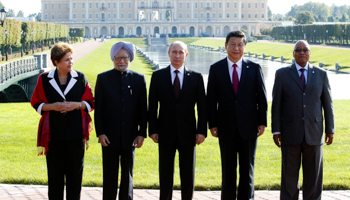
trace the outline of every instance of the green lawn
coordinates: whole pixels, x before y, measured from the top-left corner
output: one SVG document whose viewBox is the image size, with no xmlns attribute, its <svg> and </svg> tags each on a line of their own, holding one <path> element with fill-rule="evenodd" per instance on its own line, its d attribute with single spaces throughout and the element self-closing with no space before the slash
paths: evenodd
<svg viewBox="0 0 350 200">
<path fill-rule="evenodd" d="M 40 117 L 28 103 L 9 103 L 0 105 L 0 125 L 1 129 L 0 140 L 0 182 L 16 184 L 47 184 L 46 166 L 45 157 L 36 155 L 36 139 L 38 122 Z M 350 100 L 335 100 L 336 133 L 333 145 L 324 147 L 324 189 L 350 189 L 350 157 L 350 130 L 349 126 Z M 280 151 L 273 143 L 269 126 L 264 135 L 259 138 L 256 158 L 255 177 L 255 185 L 257 189 L 279 189 L 281 161 Z M 197 147 L 196 178 L 195 182 L 196 190 L 219 190 L 221 186 L 221 168 L 219 146 L 216 138 L 209 136 L 204 143 Z M 142 148 L 136 150 L 134 173 L 134 188 L 159 188 L 158 177 L 158 149 L 156 144 L 148 137 Z M 74 65 L 74 69 L 84 72 L 94 90 L 97 73 L 114 68 L 109 56 L 110 47 L 116 40 L 111 40 L 98 48 Z M 101 149 L 93 130 L 91 134 L 90 147 L 86 153 L 83 183 L 84 186 L 102 186 L 102 168 Z M 146 75 L 147 87 L 153 71 L 137 56 L 129 68 Z M 175 183 L 175 188 L 179 188 L 180 183 L 179 178 L 178 162 L 176 160 Z M 143 45 L 143 39 L 137 39 L 135 43 Z"/>
<path fill-rule="evenodd" d="M 311 53 L 310 62 L 318 66 L 320 62 L 324 63 L 326 68 L 335 69 L 335 63 L 338 62 L 341 67 L 343 67 L 342 71 L 350 72 L 350 58 L 349 60 L 350 53 L 350 49 L 338 49 L 323 47 L 317 47 L 311 46 Z M 261 59 L 264 52 L 267 57 L 267 59 L 271 59 L 271 55 L 275 57 L 277 61 L 280 61 L 282 55 L 286 60 L 286 62 L 290 62 L 293 58 L 293 50 L 294 46 L 290 44 L 277 44 L 271 43 L 253 42 L 249 42 L 246 47 L 246 54 L 250 52 L 255 55 L 256 53 Z M 170 42 L 177 40 L 180 40 L 188 44 L 213 47 L 216 51 L 219 47 L 219 46 L 224 47 L 225 39 L 215 38 L 170 38 Z"/>
</svg>

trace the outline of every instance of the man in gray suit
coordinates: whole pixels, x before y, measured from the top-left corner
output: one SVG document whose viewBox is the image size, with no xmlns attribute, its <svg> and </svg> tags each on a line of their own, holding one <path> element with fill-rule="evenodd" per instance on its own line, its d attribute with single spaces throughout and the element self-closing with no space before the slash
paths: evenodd
<svg viewBox="0 0 350 200">
<path fill-rule="evenodd" d="M 306 41 L 300 40 L 295 45 L 293 55 L 296 62 L 290 66 L 282 68 L 276 71 L 275 80 L 273 91 L 272 112 L 272 129 L 274 142 L 282 151 L 282 174 L 280 200 L 297 200 L 299 195 L 299 173 L 301 162 L 303 167 L 303 199 L 311 200 L 321 199 L 323 170 L 323 121 L 322 110 L 323 108 L 325 123 L 325 143 L 328 145 L 332 144 L 334 132 L 334 119 L 333 104 L 331 96 L 331 90 L 326 71 L 309 63 L 309 59 L 311 54 L 309 45 Z"/>
</svg>

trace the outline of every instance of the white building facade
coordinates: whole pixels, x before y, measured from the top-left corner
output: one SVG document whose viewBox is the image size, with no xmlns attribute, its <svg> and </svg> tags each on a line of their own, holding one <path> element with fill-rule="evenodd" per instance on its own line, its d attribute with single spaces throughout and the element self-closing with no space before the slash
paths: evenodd
<svg viewBox="0 0 350 200">
<path fill-rule="evenodd" d="M 258 34 L 263 26 L 269 26 L 276 25 L 276 22 L 268 22 L 268 15 L 267 0 L 163 0 L 42 0 L 42 21 L 47 22 L 64 24 L 70 27 L 81 27 L 85 28 L 85 35 L 93 37 L 103 35 L 107 36 L 116 35 L 140 35 L 177 33 L 178 34 L 190 34 L 193 36 L 198 36 L 205 31 L 211 36 L 225 36 L 229 31 L 246 29 L 250 34 Z"/>
</svg>

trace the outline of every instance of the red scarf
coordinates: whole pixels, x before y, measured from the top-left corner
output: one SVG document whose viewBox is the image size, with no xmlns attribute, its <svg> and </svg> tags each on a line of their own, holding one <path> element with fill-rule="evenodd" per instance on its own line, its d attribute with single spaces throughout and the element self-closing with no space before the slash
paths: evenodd
<svg viewBox="0 0 350 200">
<path fill-rule="evenodd" d="M 51 138 L 50 133 L 49 112 L 44 112 L 40 120 L 38 130 L 37 143 L 38 151 L 38 155 L 43 155 L 43 154 L 47 155 L 47 151 L 49 150 L 48 145 Z M 45 72 L 40 74 L 34 91 L 31 100 L 31 105 L 34 106 L 35 104 L 48 103 L 45 92 L 43 87 L 42 78 L 41 78 L 43 74 L 49 72 Z M 90 133 L 92 130 L 92 126 L 90 125 L 91 119 L 90 115 L 83 110 L 81 110 L 82 121 L 83 137 L 83 141 L 88 141 Z M 94 100 L 91 88 L 88 82 L 84 93 L 80 101 L 88 101 L 94 104 Z M 93 109 L 94 105 L 92 105 L 91 112 Z"/>
</svg>

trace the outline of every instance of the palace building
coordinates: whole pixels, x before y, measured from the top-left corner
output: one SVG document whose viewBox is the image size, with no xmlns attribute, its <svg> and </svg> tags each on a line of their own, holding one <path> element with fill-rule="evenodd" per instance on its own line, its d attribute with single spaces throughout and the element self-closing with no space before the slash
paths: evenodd
<svg viewBox="0 0 350 200">
<path fill-rule="evenodd" d="M 93 37 L 102 35 L 106 36 L 119 35 L 140 35 L 177 33 L 178 34 L 190 34 L 193 36 L 198 36 L 202 33 L 206 32 L 211 36 L 225 36 L 229 31 L 246 29 L 250 34 L 258 34 L 263 26 L 269 26 L 276 25 L 276 22 L 272 22 L 268 21 L 268 0 L 42 0 L 42 21 L 45 22 L 65 24 L 71 27 L 81 27 L 85 28 L 85 35 Z"/>
</svg>

